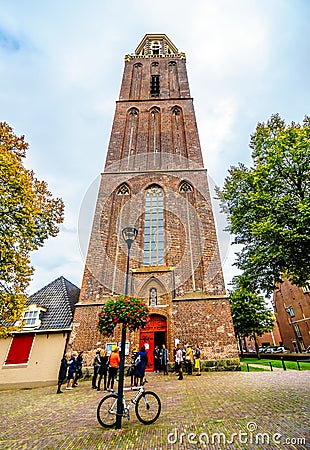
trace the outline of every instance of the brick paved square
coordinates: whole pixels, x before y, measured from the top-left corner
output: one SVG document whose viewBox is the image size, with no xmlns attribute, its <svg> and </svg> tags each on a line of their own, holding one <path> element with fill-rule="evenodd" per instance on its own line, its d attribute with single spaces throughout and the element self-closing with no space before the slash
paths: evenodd
<svg viewBox="0 0 310 450">
<path fill-rule="evenodd" d="M 149 374 L 147 388 L 155 392 L 160 396 L 162 404 L 162 412 L 157 422 L 149 426 L 141 424 L 131 409 L 131 420 L 123 419 L 123 427 L 120 431 L 103 429 L 97 421 L 96 410 L 99 400 L 106 394 L 92 390 L 90 381 L 81 382 L 75 390 L 56 395 L 56 386 L 22 390 L 0 391 L 1 424 L 0 429 L 0 446 L 1 450 L 16 449 L 136 449 L 140 450 L 183 449 L 310 449 L 309 418 L 309 371 L 301 372 L 293 371 L 279 372 L 253 373 L 239 372 L 203 373 L 201 377 L 187 376 L 180 382 L 173 373 L 166 377 L 160 374 Z"/>
</svg>

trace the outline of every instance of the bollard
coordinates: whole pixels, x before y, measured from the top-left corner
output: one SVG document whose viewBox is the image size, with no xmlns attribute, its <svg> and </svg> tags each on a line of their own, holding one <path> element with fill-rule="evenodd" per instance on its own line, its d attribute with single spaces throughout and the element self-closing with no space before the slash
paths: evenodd
<svg viewBox="0 0 310 450">
<path fill-rule="evenodd" d="M 285 364 L 284 359 L 285 358 L 281 357 L 282 367 L 283 365 L 283 370 L 286 371 L 286 367 Z"/>
</svg>

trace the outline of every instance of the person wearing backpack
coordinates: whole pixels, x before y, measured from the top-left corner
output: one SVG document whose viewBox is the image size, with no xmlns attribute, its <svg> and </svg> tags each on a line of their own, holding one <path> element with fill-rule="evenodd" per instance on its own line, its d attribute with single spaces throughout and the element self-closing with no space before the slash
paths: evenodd
<svg viewBox="0 0 310 450">
<path fill-rule="evenodd" d="M 138 354 L 135 361 L 135 386 L 137 386 L 138 382 L 139 378 L 140 380 L 140 385 L 142 384 L 145 373 L 146 366 L 148 361 L 147 353 L 145 349 L 145 346 L 142 346 L 141 349 Z"/>
</svg>

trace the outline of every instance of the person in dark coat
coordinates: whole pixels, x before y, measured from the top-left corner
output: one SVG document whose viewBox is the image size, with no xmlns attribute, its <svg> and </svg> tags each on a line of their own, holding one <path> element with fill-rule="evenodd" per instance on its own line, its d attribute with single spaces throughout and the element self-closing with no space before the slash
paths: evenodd
<svg viewBox="0 0 310 450">
<path fill-rule="evenodd" d="M 135 361 L 139 353 L 136 347 L 133 347 L 132 351 L 131 360 L 131 364 L 129 370 L 129 372 L 131 380 L 131 387 L 136 386 L 137 386 L 138 382 L 137 378 L 135 374 Z"/>
<path fill-rule="evenodd" d="M 74 351 L 71 356 L 68 362 L 68 367 L 67 384 L 66 389 L 71 390 L 73 389 L 73 382 L 77 368 L 76 363 L 76 359 L 78 355 L 79 354 L 75 351 Z"/>
<path fill-rule="evenodd" d="M 63 393 L 63 391 L 61 391 L 61 386 L 65 381 L 67 377 L 68 363 L 69 354 L 65 354 L 61 360 L 61 363 L 58 376 L 58 388 L 56 393 L 59 394 L 59 393 Z"/>
<path fill-rule="evenodd" d="M 101 389 L 100 387 L 101 383 L 103 377 L 104 379 L 104 391 L 107 391 L 107 376 L 109 364 L 109 359 L 107 355 L 107 350 L 103 350 L 102 354 L 100 356 L 100 366 L 98 372 L 99 378 L 97 390 L 100 391 Z"/>
<path fill-rule="evenodd" d="M 94 370 L 92 380 L 92 389 L 96 389 L 98 388 L 97 383 L 97 378 L 100 366 L 101 366 L 101 350 L 99 347 L 96 351 L 93 361 L 93 366 Z"/>
<path fill-rule="evenodd" d="M 163 343 L 162 348 L 160 352 L 161 364 L 161 365 L 164 371 L 164 375 L 168 375 L 168 351 Z"/>
<path fill-rule="evenodd" d="M 82 351 L 80 352 L 79 352 L 77 357 L 76 360 L 76 370 L 73 386 L 74 387 L 78 386 L 78 382 L 77 384 L 78 379 L 82 378 L 82 374 L 83 358 L 83 351 Z"/>
<path fill-rule="evenodd" d="M 137 356 L 136 361 L 138 360 L 139 361 L 137 365 L 135 365 L 135 376 L 138 378 L 136 379 L 140 379 L 140 384 L 141 386 L 145 373 L 145 371 L 148 360 L 147 353 L 145 349 L 145 346 L 142 346 L 140 351 L 139 351 Z"/>
<path fill-rule="evenodd" d="M 154 369 L 155 373 L 158 373 L 160 369 L 160 350 L 158 345 L 156 345 L 156 346 L 153 353 L 154 359 Z"/>
</svg>

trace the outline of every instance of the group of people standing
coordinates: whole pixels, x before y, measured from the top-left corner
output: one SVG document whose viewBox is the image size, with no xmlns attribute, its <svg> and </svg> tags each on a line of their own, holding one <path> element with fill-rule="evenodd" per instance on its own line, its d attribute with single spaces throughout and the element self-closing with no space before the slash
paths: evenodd
<svg viewBox="0 0 310 450">
<path fill-rule="evenodd" d="M 113 390 L 120 362 L 119 349 L 115 344 L 109 356 L 106 349 L 97 348 L 93 361 L 93 366 L 92 389 L 101 390 L 101 384 L 103 378 L 103 391 Z M 70 390 L 78 386 L 77 380 L 82 377 L 83 352 L 66 353 L 62 358 L 59 373 L 57 394 L 62 393 L 61 388 L 62 384 L 67 381 L 66 389 Z M 177 344 L 174 354 L 175 366 L 175 371 L 178 375 L 179 380 L 183 380 L 183 366 L 188 375 L 192 375 L 193 368 L 197 371 L 196 375 L 200 376 L 200 350 L 197 345 L 194 350 L 188 343 L 183 349 L 180 344 Z M 139 351 L 135 346 L 132 350 L 131 363 L 127 373 L 131 378 L 131 387 L 142 383 L 148 361 L 148 356 L 144 345 Z M 158 374 L 160 370 L 164 370 L 164 375 L 168 375 L 168 350 L 164 344 L 161 349 L 157 344 L 153 352 L 154 360 L 154 372 Z"/>
<path fill-rule="evenodd" d="M 67 384 L 66 389 L 71 391 L 73 388 L 78 386 L 77 380 L 82 377 L 83 352 L 77 352 L 75 351 L 71 353 L 73 354 L 67 353 L 62 357 L 58 378 L 58 382 L 57 395 L 63 392 L 61 389 L 62 384 L 67 380 Z"/>
<path fill-rule="evenodd" d="M 188 344 L 184 347 L 186 348 L 182 348 L 180 344 L 177 344 L 175 351 L 175 371 L 178 375 L 178 379 L 181 380 L 183 379 L 183 366 L 184 366 L 187 374 L 191 376 L 193 372 L 193 368 L 197 371 L 196 375 L 199 376 L 201 375 L 200 360 L 201 353 L 199 348 L 197 345 L 193 351 L 192 347 Z"/>
<path fill-rule="evenodd" d="M 193 349 L 191 345 L 187 344 L 183 347 L 178 343 L 174 351 L 175 371 L 178 375 L 178 379 L 181 380 L 183 379 L 183 367 L 188 375 L 192 375 L 194 369 L 197 371 L 196 375 L 199 376 L 201 375 L 201 371 L 200 360 L 201 353 L 198 345 Z M 163 344 L 161 350 L 158 345 L 156 345 L 153 353 L 154 359 L 154 372 L 157 373 L 162 369 L 164 371 L 164 375 L 168 375 L 168 351 Z"/>
<path fill-rule="evenodd" d="M 154 359 L 154 371 L 155 373 L 159 373 L 161 369 L 164 371 L 164 375 L 168 375 L 168 351 L 165 345 L 163 344 L 161 350 L 158 345 L 156 345 L 153 353 Z"/>
<path fill-rule="evenodd" d="M 119 350 L 117 346 L 113 346 L 111 354 L 108 356 L 107 350 L 105 349 L 98 348 L 94 357 L 93 364 L 94 370 L 92 380 L 92 389 L 96 389 L 99 391 L 101 390 L 101 386 L 102 378 L 104 381 L 104 391 L 108 391 L 110 388 L 113 392 L 114 383 L 117 373 L 120 361 Z"/>
<path fill-rule="evenodd" d="M 116 377 L 120 361 L 119 350 L 117 346 L 113 346 L 110 356 L 107 355 L 107 350 L 97 349 L 93 362 L 94 372 L 92 380 L 92 389 L 101 390 L 101 381 L 104 380 L 104 391 L 113 390 Z M 132 351 L 131 364 L 129 368 L 129 374 L 131 378 L 131 386 L 138 386 L 139 381 L 141 386 L 141 384 L 145 375 L 145 371 L 148 360 L 147 353 L 144 346 L 142 346 L 140 352 L 134 347 Z"/>
</svg>

